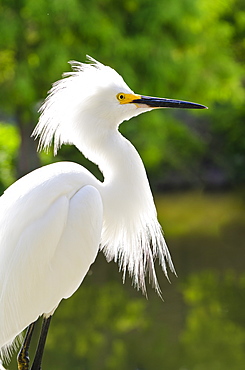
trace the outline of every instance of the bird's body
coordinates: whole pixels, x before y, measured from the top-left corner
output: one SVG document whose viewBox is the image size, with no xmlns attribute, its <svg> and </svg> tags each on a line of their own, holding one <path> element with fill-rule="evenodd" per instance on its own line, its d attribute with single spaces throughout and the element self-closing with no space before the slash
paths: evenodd
<svg viewBox="0 0 245 370">
<path fill-rule="evenodd" d="M 89 172 L 78 165 L 64 162 L 47 166 L 33 172 L 18 181 L 8 189 L 0 201 L 1 217 L 0 221 L 2 226 L 1 231 L 1 245 L 8 244 L 8 249 L 0 248 L 0 259 L 1 263 L 0 276 L 0 339 L 1 347 L 12 342 L 16 335 L 41 315 L 51 313 L 57 306 L 62 298 L 68 298 L 79 286 L 97 254 L 101 236 L 103 208 L 100 195 L 97 188 L 88 185 L 96 182 Z"/>
<path fill-rule="evenodd" d="M 1 219 L 1 244 L 7 243 L 9 248 L 0 248 L 0 264 L 4 267 L 0 271 L 1 294 L 0 317 L 0 346 L 6 345 L 29 324 L 43 314 L 48 314 L 56 308 L 62 298 L 68 298 L 78 288 L 97 254 L 100 243 L 109 259 L 116 259 L 120 256 L 123 265 L 137 261 L 139 266 L 129 265 L 132 274 L 134 267 L 143 274 L 141 264 L 143 260 L 142 252 L 135 248 L 142 234 L 147 228 L 147 218 L 151 227 L 159 227 L 159 237 L 164 243 L 159 224 L 153 225 L 156 220 L 155 208 L 143 166 L 138 173 L 134 173 L 134 163 L 128 163 L 127 157 L 129 149 L 134 150 L 130 143 L 125 140 L 126 145 L 118 175 L 103 183 L 99 181 L 83 167 L 74 163 L 60 162 L 40 168 L 23 177 L 11 186 L 0 199 Z M 127 183 L 119 176 L 124 166 L 127 174 Z M 141 161 L 135 150 L 135 161 Z M 110 158 L 115 162 L 115 158 L 110 154 Z M 142 184 L 140 192 L 138 184 Z M 17 315 L 20 310 L 22 315 Z"/>
<path fill-rule="evenodd" d="M 70 73 L 68 77 L 55 84 L 43 106 L 41 118 L 34 132 L 41 137 L 41 147 L 48 147 L 54 137 L 55 152 L 63 142 L 73 143 L 85 156 L 98 165 L 105 179 L 102 183 L 80 165 L 68 162 L 61 162 L 46 166 L 34 171 L 20 179 L 9 188 L 0 199 L 0 347 L 4 356 L 16 336 L 41 315 L 50 316 L 63 298 L 68 298 L 77 290 L 101 248 L 108 259 L 117 261 L 124 274 L 128 269 L 135 285 L 145 291 L 145 274 L 148 270 L 154 286 L 159 291 L 153 260 L 157 256 L 166 275 L 166 260 L 173 272 L 174 268 L 158 222 L 154 202 L 144 167 L 139 155 L 131 143 L 118 132 L 118 127 L 121 122 L 155 107 L 156 101 L 134 94 L 115 71 L 93 60 L 93 64 L 73 64 L 75 72 Z"/>
</svg>

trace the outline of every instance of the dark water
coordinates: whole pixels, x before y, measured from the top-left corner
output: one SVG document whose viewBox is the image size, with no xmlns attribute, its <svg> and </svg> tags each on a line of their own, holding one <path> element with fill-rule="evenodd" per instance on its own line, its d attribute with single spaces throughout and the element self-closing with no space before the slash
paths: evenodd
<svg viewBox="0 0 245 370">
<path fill-rule="evenodd" d="M 44 359 L 43 370 L 59 369 L 114 370 L 239 370 L 245 369 L 245 271 L 244 267 L 245 247 L 245 225 L 244 202 L 242 194 L 211 194 L 193 193 L 189 194 L 172 194 L 157 198 L 159 218 L 164 228 L 167 241 L 179 277 L 170 276 L 170 285 L 158 267 L 158 275 L 164 301 L 160 299 L 152 289 L 148 286 L 148 300 L 131 286 L 130 278 L 123 286 L 116 264 L 106 262 L 102 254 L 98 258 L 82 286 L 74 296 L 67 301 L 63 301 L 57 310 L 52 321 Z M 15 360 L 8 369 L 16 369 Z"/>
</svg>

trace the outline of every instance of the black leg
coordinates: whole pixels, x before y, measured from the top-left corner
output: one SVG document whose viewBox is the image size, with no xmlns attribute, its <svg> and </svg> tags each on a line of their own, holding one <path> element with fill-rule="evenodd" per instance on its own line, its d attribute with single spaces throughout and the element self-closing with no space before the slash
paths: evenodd
<svg viewBox="0 0 245 370">
<path fill-rule="evenodd" d="M 33 364 L 32 365 L 31 370 L 41 370 L 41 364 L 43 353 L 48 331 L 52 315 L 47 318 L 44 318 L 43 321 L 41 332 L 37 348 Z"/>
<path fill-rule="evenodd" d="M 30 361 L 29 356 L 29 349 L 32 336 L 34 327 L 36 322 L 30 324 L 27 330 L 25 338 L 22 346 L 19 353 L 18 352 L 17 360 L 18 366 L 18 370 L 29 370 L 29 365 Z"/>
</svg>

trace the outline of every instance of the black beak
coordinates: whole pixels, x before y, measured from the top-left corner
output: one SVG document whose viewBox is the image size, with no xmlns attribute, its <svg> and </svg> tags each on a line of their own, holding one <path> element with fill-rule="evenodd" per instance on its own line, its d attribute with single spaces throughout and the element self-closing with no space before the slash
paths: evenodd
<svg viewBox="0 0 245 370">
<path fill-rule="evenodd" d="M 206 106 L 199 104 L 191 102 L 179 100 L 170 99 L 153 97 L 143 96 L 142 95 L 139 99 L 135 99 L 130 102 L 140 106 L 144 106 L 152 108 L 173 108 L 192 109 L 208 109 Z"/>
</svg>

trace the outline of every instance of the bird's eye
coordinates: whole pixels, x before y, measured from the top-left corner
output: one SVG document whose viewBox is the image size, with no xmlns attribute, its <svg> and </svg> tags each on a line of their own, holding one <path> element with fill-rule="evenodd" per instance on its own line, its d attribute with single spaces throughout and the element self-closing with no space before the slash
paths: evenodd
<svg viewBox="0 0 245 370">
<path fill-rule="evenodd" d="M 124 93 L 120 93 L 118 95 L 117 93 L 117 98 L 121 103 L 124 99 L 125 101 L 125 97 L 126 98 Z"/>
</svg>

